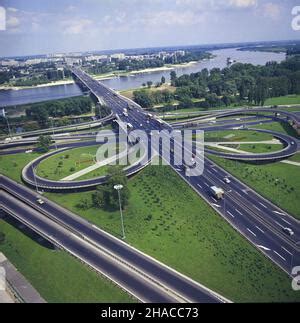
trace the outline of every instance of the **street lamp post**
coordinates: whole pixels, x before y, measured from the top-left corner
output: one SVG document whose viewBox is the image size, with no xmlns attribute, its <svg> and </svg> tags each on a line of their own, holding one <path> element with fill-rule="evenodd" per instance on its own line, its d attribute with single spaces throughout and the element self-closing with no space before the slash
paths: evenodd
<svg viewBox="0 0 300 323">
<path fill-rule="evenodd" d="M 120 192 L 123 187 L 123 185 L 119 184 L 120 185 L 115 185 L 114 188 L 116 191 L 117 189 L 119 202 L 120 211 L 121 223 L 122 239 L 125 239 L 126 238 L 125 233 L 124 225 L 123 214 L 122 210 L 121 199 Z"/>
<path fill-rule="evenodd" d="M 35 172 L 34 169 L 33 164 L 31 165 L 34 179 L 36 190 L 37 193 L 39 193 L 38 188 L 37 181 L 35 176 Z"/>
<path fill-rule="evenodd" d="M 7 117 L 5 109 L 3 108 L 1 113 L 3 118 L 5 118 L 7 125 L 10 139 L 11 137 L 12 139 L 12 136 L 11 129 L 9 124 L 8 117 Z"/>
<path fill-rule="evenodd" d="M 53 118 L 52 117 L 48 118 L 50 119 L 51 123 L 52 130 L 54 143 L 55 144 L 55 148 L 57 151 L 57 144 L 55 138 L 54 131 Z"/>
</svg>

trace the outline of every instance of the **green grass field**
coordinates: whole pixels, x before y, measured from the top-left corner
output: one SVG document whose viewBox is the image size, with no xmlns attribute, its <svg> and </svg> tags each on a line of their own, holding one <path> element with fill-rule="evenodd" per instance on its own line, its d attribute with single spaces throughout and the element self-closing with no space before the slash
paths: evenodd
<svg viewBox="0 0 300 323">
<path fill-rule="evenodd" d="M 37 168 L 37 174 L 42 177 L 53 180 L 60 180 L 65 177 L 70 175 L 94 164 L 95 162 L 95 155 L 100 145 L 96 145 L 94 146 L 72 149 L 50 157 L 42 161 Z"/>
<path fill-rule="evenodd" d="M 0 219 L 0 231 L 5 233 L 6 239 L 4 244 L 0 244 L 0 250 L 31 283 L 46 301 L 58 303 L 65 302 L 131 302 L 135 301 L 130 296 L 114 285 L 110 281 L 91 270 L 86 266 L 82 264 L 75 258 L 63 251 L 49 249 L 39 244 L 10 224 Z"/>
<path fill-rule="evenodd" d="M 300 138 L 300 137 L 292 127 L 286 123 L 282 122 L 274 122 L 270 123 L 261 125 L 255 125 L 254 128 L 261 129 L 270 130 L 281 133 L 287 134 L 296 138 Z"/>
<path fill-rule="evenodd" d="M 208 132 L 208 131 L 204 133 L 205 139 L 205 141 L 210 142 L 233 142 L 254 141 L 265 141 L 272 140 L 273 136 L 269 134 L 264 133 L 260 133 L 256 131 L 250 130 L 226 130 L 222 131 L 212 131 Z"/>
<path fill-rule="evenodd" d="M 296 154 L 290 158 L 289 159 L 290 161 L 299 162 L 300 164 L 300 153 L 298 153 Z"/>
<path fill-rule="evenodd" d="M 261 144 L 257 143 L 259 144 L 240 144 L 233 148 L 240 150 L 252 153 L 269 153 L 278 151 L 284 148 L 282 144 Z M 230 148 L 230 145 L 222 145 L 225 146 L 229 146 Z"/>
<path fill-rule="evenodd" d="M 5 175 L 9 177 L 18 182 L 21 182 L 21 173 L 24 166 L 34 159 L 42 155 L 36 153 L 32 153 L 28 154 L 22 153 L 23 154 L 8 155 L 4 156 L 0 156 L 0 173 Z"/>
<path fill-rule="evenodd" d="M 300 104 L 300 95 L 287 95 L 289 96 L 284 96 L 280 97 L 272 98 L 267 99 L 265 103 L 266 106 L 271 105 L 287 105 Z"/>
<path fill-rule="evenodd" d="M 274 265 L 235 231 L 217 214 L 167 166 L 150 166 L 129 181 L 129 186 L 131 193 L 130 203 L 124 213 L 126 241 L 152 256 L 235 301 L 247 302 L 280 301 L 300 301 L 300 295 L 291 290 L 291 282 L 287 275 Z M 77 203 L 84 199 L 91 205 L 91 192 L 64 194 L 46 194 L 53 200 L 75 212 L 113 234 L 120 237 L 120 219 L 118 211 L 110 212 L 90 207 L 85 210 L 80 209 Z"/>
<path fill-rule="evenodd" d="M 74 258 L 62 251 L 52 251 L 41 246 L 12 226 L 0 219 L 0 231 L 6 234 L 6 244 L 0 245 L 0 249 L 7 257 L 33 285 L 48 302 L 131 302 L 132 298 L 112 284 L 112 283 L 93 272 Z M 21 183 L 21 171 L 26 164 L 41 155 L 34 153 L 29 154 L 19 154 L 11 156 L 0 156 L 0 173 L 5 175 Z"/>
<path fill-rule="evenodd" d="M 299 198 L 300 194 L 300 184 L 299 177 L 295 176 L 299 170 L 298 166 L 290 165 L 278 162 L 264 165 L 247 164 L 229 160 L 224 160 L 218 157 L 211 156 L 209 157 L 225 169 L 264 196 L 280 207 L 284 209 L 292 215 L 299 219 L 300 219 L 300 202 Z"/>
</svg>

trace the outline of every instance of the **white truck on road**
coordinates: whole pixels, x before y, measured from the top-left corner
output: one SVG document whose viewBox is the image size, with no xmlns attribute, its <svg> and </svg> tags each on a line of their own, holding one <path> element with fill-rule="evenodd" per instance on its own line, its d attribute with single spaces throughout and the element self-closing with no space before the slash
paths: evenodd
<svg viewBox="0 0 300 323">
<path fill-rule="evenodd" d="M 211 186 L 210 188 L 210 192 L 215 198 L 219 200 L 223 198 L 224 196 L 224 190 L 221 188 L 215 186 Z"/>
</svg>

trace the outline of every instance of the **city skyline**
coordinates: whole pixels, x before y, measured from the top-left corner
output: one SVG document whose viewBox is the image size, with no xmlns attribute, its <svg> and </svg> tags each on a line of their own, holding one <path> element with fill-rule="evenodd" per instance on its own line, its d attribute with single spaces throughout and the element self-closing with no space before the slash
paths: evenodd
<svg viewBox="0 0 300 323">
<path fill-rule="evenodd" d="M 71 1 L 66 0 L 43 3 L 35 0 L 26 1 L 26 5 L 19 0 L 4 0 L 0 3 L 6 10 L 6 31 L 0 31 L 0 56 L 16 56 L 46 54 L 57 52 L 78 52 L 166 46 L 201 45 L 223 43 L 287 40 L 299 39 L 299 31 L 292 30 L 291 23 L 293 18 L 292 9 L 298 3 L 293 0 L 286 1 L 250 0 L 213 1 L 207 0 L 200 1 L 190 0 L 164 1 L 152 0 L 134 1 L 122 0 L 117 2 L 108 0 L 99 2 L 94 0 Z"/>
</svg>

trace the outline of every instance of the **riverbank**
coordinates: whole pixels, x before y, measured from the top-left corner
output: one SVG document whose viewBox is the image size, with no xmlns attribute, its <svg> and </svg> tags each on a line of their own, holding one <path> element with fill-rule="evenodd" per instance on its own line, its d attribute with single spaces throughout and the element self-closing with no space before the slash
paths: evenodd
<svg viewBox="0 0 300 323">
<path fill-rule="evenodd" d="M 107 80 L 123 76 L 123 77 L 156 72 L 160 72 L 169 71 L 173 70 L 177 68 L 186 68 L 205 60 L 201 60 L 199 61 L 193 61 L 188 63 L 178 64 L 169 64 L 162 67 L 144 69 L 142 70 L 136 70 L 128 72 L 114 71 L 110 73 L 100 74 L 92 74 L 90 75 L 98 80 Z M 55 86 L 73 84 L 74 80 L 70 79 L 61 80 L 32 86 L 25 86 L 3 85 L 0 86 L 0 90 L 19 90 L 39 88 Z"/>
<path fill-rule="evenodd" d="M 30 89 L 48 87 L 63 85 L 72 84 L 75 82 L 71 79 L 64 79 L 66 80 L 62 80 L 46 83 L 33 86 L 20 86 L 8 85 L 4 85 L 0 86 L 0 90 L 19 90 Z"/>
</svg>

